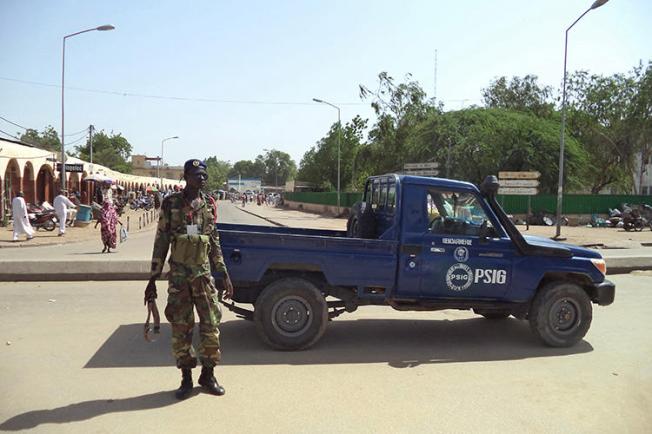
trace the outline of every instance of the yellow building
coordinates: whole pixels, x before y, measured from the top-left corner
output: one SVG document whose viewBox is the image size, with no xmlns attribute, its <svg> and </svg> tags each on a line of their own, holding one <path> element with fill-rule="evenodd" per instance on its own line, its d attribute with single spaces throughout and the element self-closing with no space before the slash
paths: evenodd
<svg viewBox="0 0 652 434">
<path fill-rule="evenodd" d="M 154 158 L 154 164 L 152 164 L 152 160 L 148 159 L 145 155 L 132 155 L 131 164 L 132 162 L 132 173 L 137 176 L 154 177 L 154 178 L 161 177 L 167 179 L 172 179 L 179 180 L 183 178 L 183 166 L 172 166 L 164 165 L 160 167 L 160 176 L 159 173 L 159 169 L 157 166 L 157 162 Z"/>
</svg>

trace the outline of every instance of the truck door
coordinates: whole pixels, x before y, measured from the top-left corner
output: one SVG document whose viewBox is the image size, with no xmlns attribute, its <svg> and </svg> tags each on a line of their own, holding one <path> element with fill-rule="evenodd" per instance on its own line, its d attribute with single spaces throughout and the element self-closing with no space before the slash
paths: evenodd
<svg viewBox="0 0 652 434">
<path fill-rule="evenodd" d="M 511 284 L 513 258 L 516 252 L 512 243 L 493 218 L 493 214 L 487 211 L 485 202 L 473 192 L 466 191 L 444 190 L 424 187 L 412 199 L 421 202 L 418 219 L 415 212 L 414 220 L 409 233 L 404 233 L 401 255 L 407 255 L 402 260 L 407 262 L 399 279 L 399 288 L 401 288 L 401 278 L 411 282 L 412 296 L 416 295 L 413 285 L 418 284 L 418 295 L 422 298 L 483 298 L 494 299 L 503 297 L 507 292 Z"/>
</svg>

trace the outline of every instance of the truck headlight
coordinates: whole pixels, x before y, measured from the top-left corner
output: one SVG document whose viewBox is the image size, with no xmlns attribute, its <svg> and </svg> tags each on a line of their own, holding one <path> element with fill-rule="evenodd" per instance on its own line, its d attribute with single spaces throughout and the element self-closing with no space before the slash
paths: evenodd
<svg viewBox="0 0 652 434">
<path fill-rule="evenodd" d="M 607 269 L 606 264 L 604 259 L 591 259 L 592 264 L 604 275 L 606 275 L 607 271 Z"/>
</svg>

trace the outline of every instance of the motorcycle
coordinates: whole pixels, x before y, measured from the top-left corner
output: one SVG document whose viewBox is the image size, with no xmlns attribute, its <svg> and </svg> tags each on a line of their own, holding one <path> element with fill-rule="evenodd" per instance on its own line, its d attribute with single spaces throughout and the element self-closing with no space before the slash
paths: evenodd
<svg viewBox="0 0 652 434">
<path fill-rule="evenodd" d="M 623 228 L 628 232 L 633 230 L 638 232 L 642 231 L 644 227 L 648 225 L 647 220 L 642 217 L 638 209 L 626 207 L 622 214 L 623 218 Z"/>
<path fill-rule="evenodd" d="M 47 231 L 53 231 L 55 228 L 58 221 L 54 209 L 48 209 L 32 204 L 28 204 L 28 215 L 29 221 L 33 228 L 37 230 L 41 228 Z"/>
</svg>

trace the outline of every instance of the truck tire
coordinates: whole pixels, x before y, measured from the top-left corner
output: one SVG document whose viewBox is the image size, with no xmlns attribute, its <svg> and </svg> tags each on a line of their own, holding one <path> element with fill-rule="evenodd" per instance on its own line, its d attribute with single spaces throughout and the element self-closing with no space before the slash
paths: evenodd
<svg viewBox="0 0 652 434">
<path fill-rule="evenodd" d="M 273 282 L 265 288 L 255 303 L 254 318 L 258 334 L 265 343 L 273 348 L 280 350 L 301 350 L 306 349 L 313 345 L 320 339 L 324 332 L 328 321 L 328 313 L 326 300 L 319 290 L 309 281 L 299 278 L 284 278 Z"/>
<path fill-rule="evenodd" d="M 589 297 L 581 287 L 573 283 L 567 282 L 551 282 L 539 290 L 532 303 L 528 317 L 532 332 L 548 346 L 557 347 L 570 347 L 582 339 L 589 330 L 592 319 L 592 306 Z"/>
</svg>

